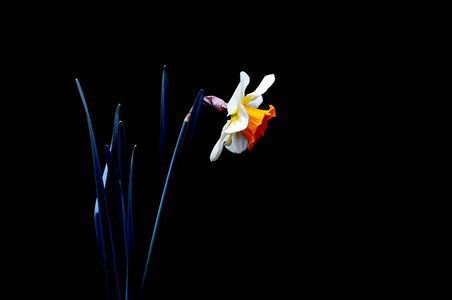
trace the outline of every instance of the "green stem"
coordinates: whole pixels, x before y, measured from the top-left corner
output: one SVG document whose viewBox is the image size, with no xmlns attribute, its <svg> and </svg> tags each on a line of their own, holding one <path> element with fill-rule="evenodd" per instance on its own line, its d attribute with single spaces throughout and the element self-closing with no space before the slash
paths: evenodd
<svg viewBox="0 0 452 300">
<path fill-rule="evenodd" d="M 178 139 L 173 155 L 170 166 L 168 171 L 167 176 L 162 194 L 158 211 L 154 227 L 151 241 L 149 249 L 146 263 L 142 281 L 140 292 L 140 298 L 142 293 L 145 280 L 148 272 L 148 268 L 151 256 L 151 254 L 155 241 L 156 233 L 158 228 L 159 220 L 161 215 L 162 209 L 164 202 L 166 193 L 174 167 L 176 158 L 178 157 L 178 153 L 181 147 L 183 137 L 189 120 L 184 120 Z"/>
</svg>

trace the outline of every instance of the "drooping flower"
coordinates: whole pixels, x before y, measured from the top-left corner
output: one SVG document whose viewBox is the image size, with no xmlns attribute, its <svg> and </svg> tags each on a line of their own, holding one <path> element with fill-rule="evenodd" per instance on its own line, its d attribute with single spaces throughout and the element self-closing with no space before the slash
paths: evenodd
<svg viewBox="0 0 452 300">
<path fill-rule="evenodd" d="M 258 139 L 263 136 L 266 129 L 268 120 L 276 116 L 274 107 L 270 104 L 268 110 L 257 109 L 263 101 L 262 96 L 275 81 L 275 77 L 273 74 L 265 76 L 261 83 L 253 93 L 245 95 L 245 90 L 250 81 L 249 76 L 244 72 L 240 72 L 240 82 L 236 89 L 227 106 L 228 114 L 230 118 L 226 123 L 222 130 L 220 138 L 214 147 L 210 156 L 210 160 L 214 161 L 218 159 L 222 152 L 223 146 L 230 151 L 234 153 L 241 153 L 246 149 L 251 150 Z"/>
</svg>

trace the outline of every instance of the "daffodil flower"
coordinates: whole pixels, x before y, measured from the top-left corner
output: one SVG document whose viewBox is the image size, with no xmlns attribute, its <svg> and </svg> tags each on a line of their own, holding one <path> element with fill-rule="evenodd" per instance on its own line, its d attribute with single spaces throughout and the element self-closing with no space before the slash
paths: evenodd
<svg viewBox="0 0 452 300">
<path fill-rule="evenodd" d="M 274 107 L 269 104 L 269 110 L 262 110 L 258 108 L 263 101 L 262 96 L 275 81 L 275 77 L 273 74 L 265 76 L 260 84 L 255 91 L 245 96 L 245 90 L 250 81 L 249 76 L 244 72 L 240 72 L 240 82 L 227 105 L 228 115 L 230 118 L 223 127 L 220 138 L 214 147 L 209 158 L 212 162 L 217 160 L 221 154 L 224 146 L 228 150 L 234 153 L 241 153 L 246 149 L 251 150 L 258 139 L 263 136 L 266 129 L 268 120 L 276 116 Z"/>
</svg>

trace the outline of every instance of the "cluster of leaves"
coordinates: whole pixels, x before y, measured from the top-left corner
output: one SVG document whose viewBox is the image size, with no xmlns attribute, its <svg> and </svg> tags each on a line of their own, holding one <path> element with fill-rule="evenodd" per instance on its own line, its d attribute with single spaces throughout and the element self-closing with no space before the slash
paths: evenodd
<svg viewBox="0 0 452 300">
<path fill-rule="evenodd" d="M 171 180 L 172 172 L 184 145 L 190 142 L 195 128 L 203 100 L 203 90 L 198 93 L 189 117 L 184 120 L 168 171 L 156 218 L 146 263 L 142 270 L 137 265 L 134 231 L 133 226 L 132 199 L 132 180 L 135 146 L 132 152 L 130 165 L 127 160 L 126 139 L 124 125 L 119 119 L 120 103 L 117 107 L 115 114 L 111 144 L 104 147 L 107 162 L 102 173 L 98 153 L 97 146 L 86 101 L 79 80 L 75 80 L 85 109 L 90 137 L 97 197 L 95 202 L 94 213 L 94 223 L 103 270 L 106 291 L 108 299 L 121 299 L 122 293 L 126 300 L 141 294 L 149 268 L 149 264 L 167 189 Z M 124 274 L 119 274 L 116 252 L 114 239 L 118 238 L 118 234 L 112 230 L 111 210 L 107 205 L 112 205 L 112 201 L 108 197 L 105 189 L 107 178 L 112 183 L 114 203 L 120 228 L 121 238 L 124 242 L 125 264 Z M 165 150 L 165 139 L 167 123 L 168 77 L 164 66 L 162 77 L 160 128 L 160 159 L 162 162 Z M 131 278 L 137 278 L 134 274 L 144 270 L 140 288 L 136 282 L 131 283 Z M 125 287 L 121 293 L 119 275 L 125 276 Z"/>
</svg>

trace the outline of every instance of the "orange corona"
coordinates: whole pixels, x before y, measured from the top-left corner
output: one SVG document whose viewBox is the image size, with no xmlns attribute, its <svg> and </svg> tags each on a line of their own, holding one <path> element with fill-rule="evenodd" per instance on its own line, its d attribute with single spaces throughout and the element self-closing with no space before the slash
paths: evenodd
<svg viewBox="0 0 452 300">
<path fill-rule="evenodd" d="M 265 131 L 268 126 L 267 125 L 268 120 L 276 116 L 275 110 L 273 106 L 269 104 L 269 110 L 263 110 L 246 106 L 244 106 L 249 117 L 249 120 L 247 128 L 241 132 L 248 141 L 249 143 L 247 149 L 250 150 L 252 149 L 256 141 L 262 136 L 263 136 Z"/>
</svg>

